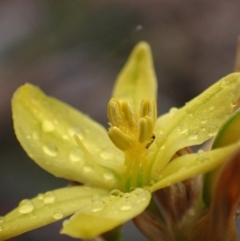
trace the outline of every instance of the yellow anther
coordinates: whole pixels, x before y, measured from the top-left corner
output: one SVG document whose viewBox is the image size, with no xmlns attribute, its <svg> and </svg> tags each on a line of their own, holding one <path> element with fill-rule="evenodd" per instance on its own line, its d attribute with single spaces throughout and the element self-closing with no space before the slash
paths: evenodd
<svg viewBox="0 0 240 241">
<path fill-rule="evenodd" d="M 125 116 L 126 121 L 128 122 L 130 127 L 133 128 L 137 126 L 137 117 L 138 119 L 136 111 L 133 105 L 129 102 L 123 101 L 121 104 L 122 110 Z"/>
<path fill-rule="evenodd" d="M 152 118 L 154 122 L 155 122 L 157 118 L 157 114 L 156 103 L 154 100 L 150 100 L 146 99 L 142 101 L 140 109 L 140 117 L 143 117 L 148 116 Z"/>
<path fill-rule="evenodd" d="M 121 131 L 118 127 L 111 127 L 108 133 L 109 137 L 111 140 L 115 145 L 115 146 L 124 151 L 125 151 L 130 148 L 134 145 L 134 138 L 133 138 L 130 136 Z"/>
<path fill-rule="evenodd" d="M 123 120 L 123 113 L 122 113 L 120 101 L 119 101 L 115 99 L 111 99 L 108 104 L 108 117 L 111 124 L 111 125 L 116 126 L 120 126 L 122 124 Z"/>
<path fill-rule="evenodd" d="M 140 118 L 138 126 L 138 141 L 141 143 L 143 143 L 149 140 L 153 134 L 154 125 L 155 123 L 151 117 L 147 116 Z"/>
</svg>

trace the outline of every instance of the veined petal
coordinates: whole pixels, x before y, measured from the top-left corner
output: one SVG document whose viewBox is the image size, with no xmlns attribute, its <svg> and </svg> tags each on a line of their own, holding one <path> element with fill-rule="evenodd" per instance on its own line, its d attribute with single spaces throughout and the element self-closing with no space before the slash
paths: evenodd
<svg viewBox="0 0 240 241">
<path fill-rule="evenodd" d="M 130 193 L 126 193 L 122 196 L 123 195 L 111 195 L 107 198 L 98 200 L 96 200 L 96 207 L 94 202 L 88 206 L 86 206 L 81 210 L 71 217 L 71 219 L 65 224 L 63 229 L 61 233 L 66 234 L 75 238 L 81 238 L 90 239 L 98 236 L 116 227 L 133 218 L 142 212 L 148 205 L 151 198 L 151 194 L 147 191 L 139 188 L 134 191 Z"/>
<path fill-rule="evenodd" d="M 77 186 L 73 187 L 68 187 L 51 191 L 44 194 L 40 194 L 36 197 L 30 200 L 26 199 L 19 203 L 19 207 L 15 209 L 6 215 L 3 220 L 0 224 L 1 229 L 0 236 L 0 240 L 5 240 L 10 238 L 21 234 L 30 230 L 55 222 L 68 216 L 82 208 L 87 203 L 91 202 L 92 197 L 97 194 L 101 197 L 107 195 L 108 191 L 103 189 L 86 187 L 84 186 Z"/>
<path fill-rule="evenodd" d="M 200 151 L 200 152 L 194 154 L 190 154 L 178 157 L 169 163 L 166 167 L 160 174 L 160 180 L 151 187 L 152 191 L 154 191 L 171 185 L 175 183 L 189 179 L 200 174 L 203 174 L 212 170 L 224 163 L 228 157 L 234 153 L 240 146 L 240 142 L 231 145 L 223 148 L 217 149 L 207 152 Z"/>
<path fill-rule="evenodd" d="M 135 105 L 135 107 L 139 108 L 141 103 L 143 99 L 152 99 L 156 100 L 157 90 L 157 84 L 156 77 L 152 60 L 152 56 L 150 48 L 148 44 L 144 42 L 140 42 L 134 49 L 131 54 L 127 62 L 118 76 L 115 84 L 113 92 L 112 97 L 119 99 L 126 100 L 131 100 Z"/>
<path fill-rule="evenodd" d="M 26 84 L 18 89 L 15 93 L 12 102 L 14 128 L 18 139 L 26 152 L 36 163 L 49 172 L 58 177 L 62 177 L 67 179 L 90 184 L 95 186 L 108 187 L 112 187 L 115 182 L 115 177 L 111 169 L 106 167 L 109 163 L 117 167 L 121 167 L 121 161 L 122 154 L 110 141 L 104 128 L 86 116 L 67 105 L 53 98 L 47 96 L 38 88 L 30 84 Z M 77 135 L 81 142 L 83 143 L 82 148 L 78 146 L 73 136 Z M 94 161 L 91 159 L 94 155 Z"/>
<path fill-rule="evenodd" d="M 200 144 L 214 136 L 217 132 L 219 128 L 230 115 L 234 109 L 240 96 L 240 74 L 234 73 L 223 78 L 184 106 L 178 110 L 172 110 L 172 114 L 161 117 L 157 122 L 155 130 L 156 140 L 155 142 L 157 151 L 152 169 L 152 175 L 155 175 L 156 170 L 162 170 L 177 151 L 185 147 Z M 160 124 L 164 121 L 164 125 Z M 160 132 L 160 139 L 158 137 Z"/>
</svg>

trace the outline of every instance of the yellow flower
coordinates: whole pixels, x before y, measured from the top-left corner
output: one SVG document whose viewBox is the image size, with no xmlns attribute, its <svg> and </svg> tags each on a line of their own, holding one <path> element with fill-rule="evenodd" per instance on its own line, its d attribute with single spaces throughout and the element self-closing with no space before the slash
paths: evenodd
<svg viewBox="0 0 240 241">
<path fill-rule="evenodd" d="M 42 168 L 56 176 L 84 184 L 50 191 L 44 194 L 39 194 L 36 198 L 23 200 L 15 210 L 0 218 L 0 240 L 4 240 L 30 230 L 58 220 L 75 213 L 71 218 L 63 223 L 62 233 L 78 238 L 92 238 L 112 229 L 135 217 L 147 208 L 149 204 L 152 193 L 157 190 L 212 170 L 223 163 L 225 159 L 239 147 L 239 143 L 207 152 L 201 152 L 179 156 L 174 154 L 186 147 L 200 144 L 214 136 L 222 124 L 229 116 L 234 109 L 240 96 L 240 74 L 232 74 L 222 79 L 183 107 L 179 109 L 173 108 L 166 114 L 157 118 L 156 96 L 157 86 L 150 49 L 147 43 L 142 42 L 137 45 L 117 79 L 111 100 L 108 105 L 108 114 L 110 126 L 108 131 L 85 115 L 71 107 L 51 97 L 46 96 L 41 90 L 30 84 L 26 84 L 18 89 L 14 95 L 12 103 L 14 126 L 17 137 L 27 154 Z"/>
</svg>

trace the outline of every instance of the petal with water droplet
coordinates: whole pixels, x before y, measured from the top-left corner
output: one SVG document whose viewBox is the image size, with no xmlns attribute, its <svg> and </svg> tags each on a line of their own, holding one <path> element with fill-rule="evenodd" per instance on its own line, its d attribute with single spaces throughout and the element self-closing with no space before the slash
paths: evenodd
<svg viewBox="0 0 240 241">
<path fill-rule="evenodd" d="M 173 160 L 157 175 L 162 177 L 159 181 L 152 186 L 153 191 L 169 186 L 175 183 L 189 179 L 200 174 L 203 174 L 212 170 L 224 163 L 226 159 L 236 151 L 240 146 L 240 142 L 239 142 L 232 145 L 207 152 L 205 157 L 203 156 L 199 156 L 199 153 L 190 154 L 179 157 Z"/>
<path fill-rule="evenodd" d="M 111 168 L 107 166 L 110 161 L 113 166 L 122 163 L 122 154 L 112 143 L 109 139 L 106 130 L 88 117 L 67 105 L 53 98 L 47 96 L 38 88 L 30 84 L 26 84 L 18 89 L 15 93 L 12 102 L 14 126 L 15 132 L 19 141 L 27 153 L 36 163 L 49 172 L 55 175 L 55 176 L 103 187 L 110 187 L 114 182 L 108 183 L 101 177 L 105 173 L 111 173 Z M 79 148 L 73 136 L 75 133 L 88 151 L 90 155 L 86 155 L 80 150 L 76 151 L 76 148 Z M 99 150 L 106 150 L 111 158 L 107 161 L 101 156 Z M 90 164 L 93 171 L 90 173 L 85 171 L 84 166 L 89 166 Z M 95 156 L 98 163 L 91 160 L 90 156 Z M 117 177 L 114 175 L 113 180 Z M 103 158 L 104 162 L 100 162 Z"/>
<path fill-rule="evenodd" d="M 158 135 L 161 131 L 165 133 L 166 137 L 165 141 L 161 145 L 168 147 L 163 150 L 156 148 L 156 153 L 154 163 L 152 169 L 152 176 L 156 169 L 163 169 L 177 151 L 185 147 L 190 146 L 197 145 L 202 143 L 215 135 L 220 127 L 226 120 L 234 110 L 234 107 L 230 104 L 234 100 L 238 100 L 240 96 L 240 73 L 234 73 L 223 78 L 188 103 L 183 107 L 176 111 L 172 119 L 169 114 L 159 118 L 156 123 L 156 127 L 154 131 L 157 140 Z"/>
<path fill-rule="evenodd" d="M 105 203 L 104 204 L 100 203 L 99 209 L 95 209 L 94 202 L 92 205 L 86 206 L 81 210 L 71 217 L 69 221 L 66 224 L 61 232 L 75 238 L 83 238 L 90 239 L 98 236 L 101 234 L 114 228 L 135 217 L 143 211 L 147 207 L 149 203 L 151 198 L 151 194 L 147 191 L 140 188 L 130 193 L 126 193 L 122 196 L 114 196 L 110 194 L 108 198 L 104 198 L 100 201 Z"/>
<path fill-rule="evenodd" d="M 15 209 L 9 213 L 4 217 L 0 217 L 4 225 L 0 233 L 0 240 L 4 240 L 19 235 L 23 233 L 37 228 L 59 220 L 65 217 L 70 215 L 80 209 L 85 205 L 90 202 L 93 195 L 96 194 L 101 198 L 102 196 L 107 197 L 109 192 L 103 189 L 80 186 L 70 187 L 54 190 L 50 192 L 45 193 L 42 198 L 36 197 L 30 200 L 26 199 L 19 203 L 19 207 Z"/>
</svg>

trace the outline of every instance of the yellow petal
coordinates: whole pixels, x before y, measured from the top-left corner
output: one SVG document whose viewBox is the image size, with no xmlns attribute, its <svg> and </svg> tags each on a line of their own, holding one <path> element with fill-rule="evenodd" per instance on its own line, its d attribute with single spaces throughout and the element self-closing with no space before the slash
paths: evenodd
<svg viewBox="0 0 240 241">
<path fill-rule="evenodd" d="M 166 167 L 160 174 L 160 179 L 157 183 L 152 186 L 152 191 L 158 190 L 158 189 L 166 187 L 178 182 L 189 179 L 200 174 L 203 174 L 212 170 L 216 168 L 226 161 L 226 159 L 236 151 L 240 146 L 240 142 L 231 145 L 223 148 L 217 149 L 207 152 L 199 151 L 198 153 L 181 156 L 171 161 Z"/>
<path fill-rule="evenodd" d="M 29 156 L 40 166 L 55 176 L 103 187 L 112 187 L 116 181 L 114 174 L 110 169 L 102 166 L 108 166 L 109 163 L 117 166 L 121 166 L 121 157 L 122 153 L 116 148 L 108 138 L 106 130 L 101 126 L 86 116 L 67 105 L 53 98 L 47 96 L 38 88 L 29 84 L 26 84 L 18 89 L 15 93 L 12 101 L 12 105 L 14 125 L 15 132 L 19 141 Z M 83 144 L 84 148 L 79 147 L 73 137 L 75 133 Z"/>
<path fill-rule="evenodd" d="M 144 42 L 140 42 L 134 49 L 131 54 L 127 62 L 118 76 L 115 84 L 112 96 L 115 98 L 125 100 L 132 100 L 135 105 L 135 107 L 139 108 L 141 103 L 143 99 L 156 99 L 157 91 L 157 84 L 156 77 L 152 60 L 152 56 L 150 48 L 148 44 Z"/>
<path fill-rule="evenodd" d="M 97 194 L 100 196 L 104 196 L 107 195 L 108 191 L 102 189 L 86 187 L 82 186 L 77 186 L 75 187 L 69 187 L 50 191 L 44 194 L 40 194 L 36 197 L 32 199 L 26 199 L 19 203 L 19 207 L 15 209 L 8 214 L 1 220 L 0 225 L 0 240 L 5 240 L 31 230 L 57 221 L 65 217 L 70 215 L 78 210 L 84 206 L 85 204 L 90 202 L 92 197 Z"/>
<path fill-rule="evenodd" d="M 70 221 L 65 223 L 63 230 L 60 232 L 76 238 L 90 239 L 98 236 L 105 232 L 110 230 L 116 227 L 133 218 L 142 212 L 148 205 L 150 201 L 151 195 L 148 191 L 139 188 L 134 191 L 130 193 L 126 193 L 122 196 L 123 195 L 119 195 L 115 196 L 113 193 L 117 191 L 113 191 L 108 198 L 102 199 L 93 200 L 92 204 L 86 206 L 81 210 L 71 217 Z"/>
<path fill-rule="evenodd" d="M 230 115 L 234 108 L 240 95 L 240 74 L 234 73 L 223 78 L 184 106 L 180 110 L 172 109 L 170 113 L 157 120 L 156 126 L 154 134 L 156 135 L 155 143 L 157 152 L 155 158 L 154 165 L 152 168 L 152 176 L 156 170 L 162 170 L 177 151 L 185 147 L 200 144 L 214 136 L 217 132 L 219 128 Z"/>
</svg>

